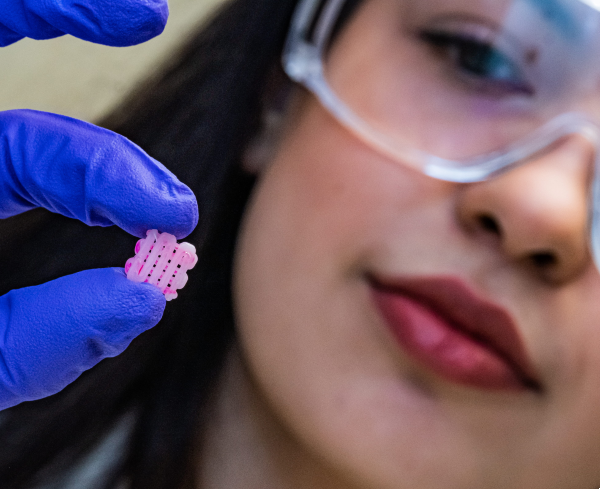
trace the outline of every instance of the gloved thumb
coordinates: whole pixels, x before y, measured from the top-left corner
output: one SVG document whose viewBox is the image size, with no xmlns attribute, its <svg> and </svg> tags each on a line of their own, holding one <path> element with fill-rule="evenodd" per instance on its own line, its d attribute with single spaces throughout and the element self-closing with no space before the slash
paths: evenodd
<svg viewBox="0 0 600 489">
<path fill-rule="evenodd" d="M 162 316 L 166 302 L 159 289 L 148 284 L 131 282 L 126 279 L 123 269 L 115 268 L 83 271 L 37 286 L 14 290 L 0 297 L 0 410 L 24 401 L 37 399 L 51 395 L 63 389 L 83 372 L 107 357 L 113 357 L 122 352 L 136 336 L 157 324 Z"/>
</svg>

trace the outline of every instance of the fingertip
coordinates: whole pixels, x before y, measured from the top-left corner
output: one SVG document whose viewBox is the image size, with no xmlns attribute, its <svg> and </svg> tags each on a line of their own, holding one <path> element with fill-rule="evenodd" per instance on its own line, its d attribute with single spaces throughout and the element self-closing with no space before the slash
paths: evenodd
<svg viewBox="0 0 600 489">
<path fill-rule="evenodd" d="M 148 329 L 156 325 L 162 317 L 166 306 L 166 299 L 160 290 L 156 287 L 147 283 L 139 283 L 128 280 L 123 268 L 112 269 L 117 276 L 123 293 L 127 294 L 127 306 L 131 315 L 140 318 L 142 329 Z"/>
<path fill-rule="evenodd" d="M 169 15 L 169 9 L 167 0 L 135 0 L 127 2 L 129 9 L 122 9 L 124 16 L 111 23 L 111 29 L 115 31 L 107 33 L 116 40 L 111 44 L 120 47 L 140 44 L 160 35 L 166 27 Z"/>
<path fill-rule="evenodd" d="M 163 186 L 162 192 L 155 193 L 156 202 L 149 207 L 155 210 L 153 216 L 156 222 L 143 231 L 143 237 L 145 237 L 147 229 L 158 229 L 162 232 L 166 232 L 173 235 L 178 239 L 182 239 L 192 233 L 198 223 L 199 217 L 199 212 L 198 203 L 195 195 L 191 188 L 182 182 L 166 167 L 160 162 L 151 157 L 150 158 L 153 164 L 159 171 L 163 184 L 168 182 L 168 186 Z M 170 186 L 167 192 L 163 191 Z M 158 184 L 155 188 L 159 188 Z"/>
<path fill-rule="evenodd" d="M 142 328 L 149 329 L 157 325 L 162 318 L 166 307 L 166 298 L 159 289 L 149 284 L 142 283 L 140 284 L 135 284 L 138 286 L 137 297 L 139 300 L 143 316 L 145 317 L 145 322 L 141 322 Z"/>
<path fill-rule="evenodd" d="M 197 200 L 191 189 L 185 187 L 176 205 L 181 208 L 172 210 L 173 219 L 162 230 L 162 232 L 167 232 L 174 235 L 178 239 L 183 239 L 193 232 L 197 225 L 199 220 L 199 210 Z"/>
<path fill-rule="evenodd" d="M 113 0 L 62 0 L 60 1 L 32 2 L 26 8 L 30 10 L 35 21 L 20 25 L 21 29 L 26 36 L 38 38 L 41 31 L 44 38 L 45 31 L 49 30 L 72 35 L 81 39 L 95 43 L 118 47 L 124 47 L 140 44 L 157 36 L 163 32 L 167 23 L 169 12 L 167 0 L 121 0 L 117 3 Z"/>
<path fill-rule="evenodd" d="M 167 193 L 159 191 L 143 196 L 144 204 L 136 206 L 136 210 L 125 215 L 112 217 L 113 222 L 133 235 L 145 239 L 148 229 L 157 229 L 161 232 L 165 232 L 173 235 L 178 239 L 184 238 L 193 232 L 199 222 L 199 210 L 197 200 L 191 189 L 178 181 L 176 187 Z"/>
</svg>

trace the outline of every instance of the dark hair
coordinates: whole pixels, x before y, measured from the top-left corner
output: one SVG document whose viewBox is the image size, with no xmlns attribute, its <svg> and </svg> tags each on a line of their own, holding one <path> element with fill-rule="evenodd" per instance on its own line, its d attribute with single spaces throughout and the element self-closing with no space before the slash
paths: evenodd
<svg viewBox="0 0 600 489">
<path fill-rule="evenodd" d="M 235 0 L 222 7 L 207 26 L 182 49 L 175 62 L 150 81 L 102 125 L 127 136 L 168 167 L 197 194 L 200 208 L 200 224 L 188 239 L 198 248 L 199 262 L 190 275 L 190 283 L 173 305 L 168 306 L 161 324 L 137 338 L 122 355 L 102 362 L 60 393 L 47 399 L 22 404 L 2 413 L 0 420 L 0 488 L 7 489 L 27 488 L 52 482 L 61 488 L 66 474 L 128 415 L 133 419 L 124 453 L 91 487 L 109 489 L 125 481 L 133 489 L 175 489 L 196 487 L 194 479 L 198 433 L 202 428 L 202 412 L 234 336 L 230 290 L 233 249 L 241 215 L 254 180 L 240 169 L 240 158 L 247 143 L 259 128 L 265 87 L 278 69 L 281 50 L 296 0 Z M 1 222 L 4 256 L 26 256 L 26 261 L 16 260 L 6 263 L 0 278 L 0 295 L 12 289 L 41 283 L 82 269 L 122 265 L 132 254 L 136 239 L 116 228 L 97 229 L 39 209 Z"/>
</svg>

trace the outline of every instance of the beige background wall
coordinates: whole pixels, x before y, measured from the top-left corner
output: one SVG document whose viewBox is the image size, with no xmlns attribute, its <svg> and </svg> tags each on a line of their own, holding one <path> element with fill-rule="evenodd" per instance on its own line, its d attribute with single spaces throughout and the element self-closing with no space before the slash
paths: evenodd
<svg viewBox="0 0 600 489">
<path fill-rule="evenodd" d="M 25 39 L 8 47 L 0 48 L 0 110 L 28 108 L 59 113 L 91 121 L 95 121 L 111 110 L 129 90 L 185 39 L 222 0 L 170 0 L 170 17 L 165 31 L 161 36 L 142 45 L 128 48 L 111 48 L 80 41 L 69 36 L 47 41 L 36 41 Z"/>
</svg>

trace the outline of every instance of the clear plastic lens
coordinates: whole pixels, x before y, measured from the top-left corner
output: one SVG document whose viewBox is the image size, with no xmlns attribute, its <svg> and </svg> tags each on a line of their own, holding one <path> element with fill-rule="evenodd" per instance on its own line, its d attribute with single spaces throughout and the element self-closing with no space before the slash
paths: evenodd
<svg viewBox="0 0 600 489">
<path fill-rule="evenodd" d="M 588 5 L 592 8 L 600 11 L 600 0 L 582 0 L 583 2 L 584 3 Z"/>
<path fill-rule="evenodd" d="M 506 151 L 565 112 L 579 112 L 588 120 L 600 120 L 600 12 L 579 0 L 388 0 L 363 0 L 355 13 L 331 40 L 337 17 L 347 2 L 343 0 L 305 0 L 296 18 L 285 56 L 289 74 L 312 89 L 326 106 L 351 129 L 391 154 L 398 156 L 421 153 L 419 166 L 423 167 L 429 155 L 439 160 L 465 161 Z"/>
<path fill-rule="evenodd" d="M 554 0 L 497 0 L 493 4 L 489 1 L 435 0 L 366 0 L 323 57 L 324 78 L 334 94 L 371 128 L 394 145 L 413 148 L 444 159 L 462 160 L 503 150 L 558 115 L 568 111 L 586 111 L 591 118 L 600 118 L 600 106 L 589 102 L 596 99 L 600 78 L 595 55 L 600 44 L 600 30 L 590 28 L 594 24 L 581 8 L 570 8 L 568 20 L 556 16 L 565 15 Z M 597 17 L 597 12 L 582 6 Z"/>
</svg>

